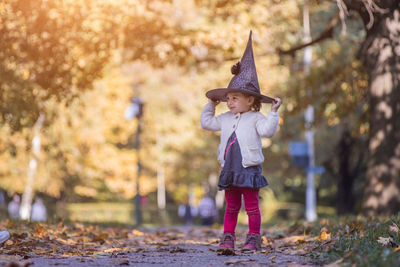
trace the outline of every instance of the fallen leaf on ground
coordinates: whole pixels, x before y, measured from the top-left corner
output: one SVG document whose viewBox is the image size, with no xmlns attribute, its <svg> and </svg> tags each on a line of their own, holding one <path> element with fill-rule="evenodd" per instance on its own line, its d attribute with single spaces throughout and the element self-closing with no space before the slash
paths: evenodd
<svg viewBox="0 0 400 267">
<path fill-rule="evenodd" d="M 175 253 L 186 252 L 186 249 L 184 249 L 180 247 L 173 247 L 169 249 L 170 254 L 171 253 Z"/>
<path fill-rule="evenodd" d="M 379 243 L 385 246 L 386 245 L 390 244 L 393 240 L 391 237 L 386 238 L 382 237 L 379 237 L 377 241 Z"/>
<path fill-rule="evenodd" d="M 308 236 L 300 235 L 302 236 L 291 236 L 279 239 L 275 239 L 274 242 L 274 246 L 276 247 L 292 245 L 299 243 L 301 243 L 306 242 L 305 238 Z"/>
<path fill-rule="evenodd" d="M 253 262 L 256 260 L 250 259 L 236 259 L 234 260 L 229 260 L 224 263 L 226 265 L 236 264 L 243 263 Z"/>
<path fill-rule="evenodd" d="M 393 223 L 393 224 L 389 226 L 389 232 L 393 232 L 398 234 L 399 232 L 399 228 L 397 224 L 395 223 Z"/>
<path fill-rule="evenodd" d="M 39 224 L 36 224 L 35 227 L 35 232 L 39 237 L 43 236 L 46 232 L 46 228 L 43 226 Z"/>
<path fill-rule="evenodd" d="M 133 231 L 132 229 L 132 234 L 138 236 L 143 236 L 144 234 L 144 233 L 139 231 L 135 229 Z"/>
<path fill-rule="evenodd" d="M 94 242 L 98 242 L 103 243 L 106 241 L 104 240 L 108 238 L 108 234 L 106 233 L 102 233 L 100 234 L 95 236 L 92 240 Z"/>
<path fill-rule="evenodd" d="M 320 240 L 329 240 L 331 237 L 331 233 L 328 233 L 324 231 L 320 234 Z"/>
<path fill-rule="evenodd" d="M 231 256 L 236 255 L 234 250 L 230 249 L 222 249 L 224 250 L 220 250 L 217 255 Z"/>
<path fill-rule="evenodd" d="M 332 263 L 325 265 L 323 266 L 326 267 L 338 267 L 342 266 L 343 259 L 340 259 Z"/>
<path fill-rule="evenodd" d="M 112 264 L 115 265 L 129 265 L 130 263 L 128 259 L 123 259 L 119 260 L 116 260 L 112 261 Z"/>
</svg>

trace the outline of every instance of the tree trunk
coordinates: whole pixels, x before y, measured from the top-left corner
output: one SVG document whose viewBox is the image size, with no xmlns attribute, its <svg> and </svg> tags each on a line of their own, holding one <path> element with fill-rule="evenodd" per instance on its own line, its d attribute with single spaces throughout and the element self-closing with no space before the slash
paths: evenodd
<svg viewBox="0 0 400 267">
<path fill-rule="evenodd" d="M 20 218 L 24 220 L 29 220 L 31 215 L 32 200 L 34 192 L 34 181 L 36 173 L 38 157 L 39 157 L 41 142 L 40 137 L 40 133 L 45 118 L 44 114 L 41 113 L 35 124 L 34 129 L 34 137 L 32 141 L 32 156 L 30 161 L 29 166 L 25 188 L 22 198 L 20 210 Z"/>
<path fill-rule="evenodd" d="M 400 4 L 398 0 L 390 1 L 374 1 L 382 8 L 386 8 L 385 12 L 374 13 L 374 22 L 371 28 L 367 30 L 367 35 L 360 51 L 360 55 L 369 76 L 369 91 L 370 115 L 369 156 L 367 166 L 366 185 L 364 190 L 363 211 L 366 215 L 390 215 L 400 211 Z"/>
<path fill-rule="evenodd" d="M 354 203 L 353 190 L 353 185 L 355 177 L 354 173 L 351 171 L 350 160 L 352 149 L 354 145 L 354 141 L 347 128 L 343 133 L 338 145 L 339 172 L 338 177 L 338 181 L 337 188 L 338 186 L 337 205 L 337 212 L 339 215 L 353 212 Z"/>
</svg>

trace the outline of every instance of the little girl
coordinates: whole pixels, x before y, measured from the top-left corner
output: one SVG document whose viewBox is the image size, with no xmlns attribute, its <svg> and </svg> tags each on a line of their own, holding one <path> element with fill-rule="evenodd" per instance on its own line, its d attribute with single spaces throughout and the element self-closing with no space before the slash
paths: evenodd
<svg viewBox="0 0 400 267">
<path fill-rule="evenodd" d="M 261 164 L 264 160 L 261 143 L 261 137 L 272 137 L 277 130 L 279 118 L 277 113 L 282 101 L 278 98 L 272 98 L 261 95 L 254 62 L 250 32 L 249 40 L 242 59 L 232 67 L 233 77 L 227 88 L 214 89 L 205 93 L 210 102 L 204 107 L 201 116 L 201 124 L 204 129 L 214 131 L 221 131 L 220 142 L 218 150 L 218 159 L 222 167 L 218 184 L 220 190 L 225 190 L 226 207 L 224 221 L 224 233 L 219 247 L 233 249 L 235 240 L 235 230 L 239 211 L 241 207 L 241 196 L 243 195 L 249 222 L 249 231 L 243 249 L 252 250 L 259 250 L 261 246 L 261 238 L 260 234 L 261 218 L 259 207 L 259 189 L 269 184 L 262 174 Z M 215 117 L 215 107 L 221 101 L 226 101 L 230 111 Z M 259 112 L 262 103 L 272 103 L 271 110 L 267 117 Z"/>
</svg>

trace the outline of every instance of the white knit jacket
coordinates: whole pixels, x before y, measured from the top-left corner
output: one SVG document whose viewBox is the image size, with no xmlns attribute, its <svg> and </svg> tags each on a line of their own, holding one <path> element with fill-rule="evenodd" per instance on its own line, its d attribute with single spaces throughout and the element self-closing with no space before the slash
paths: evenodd
<svg viewBox="0 0 400 267">
<path fill-rule="evenodd" d="M 276 132 L 278 127 L 279 117 L 278 112 L 269 112 L 268 116 L 265 116 L 259 112 L 251 111 L 235 114 L 228 112 L 215 116 L 215 106 L 209 102 L 203 109 L 201 116 L 201 124 L 202 128 L 212 131 L 221 131 L 220 140 L 220 144 L 218 150 L 218 160 L 223 168 L 225 160 L 224 159 L 224 152 L 229 138 L 235 130 L 242 157 L 242 164 L 244 168 L 261 164 L 265 160 L 262 152 L 261 137 L 272 137 Z"/>
</svg>

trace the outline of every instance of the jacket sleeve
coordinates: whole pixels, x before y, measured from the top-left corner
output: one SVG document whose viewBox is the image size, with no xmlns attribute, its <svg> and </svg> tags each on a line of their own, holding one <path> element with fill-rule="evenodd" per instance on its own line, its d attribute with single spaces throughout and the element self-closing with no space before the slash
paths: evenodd
<svg viewBox="0 0 400 267">
<path fill-rule="evenodd" d="M 260 113 L 258 118 L 256 124 L 257 131 L 260 136 L 270 138 L 275 135 L 276 132 L 278 128 L 279 118 L 278 112 L 276 112 L 270 111 L 267 117 L 266 117 Z"/>
<path fill-rule="evenodd" d="M 221 123 L 220 116 L 216 117 L 215 116 L 215 106 L 209 103 L 203 108 L 203 110 L 201 114 L 201 124 L 202 128 L 208 130 L 213 131 L 217 131 L 221 130 Z"/>
</svg>

